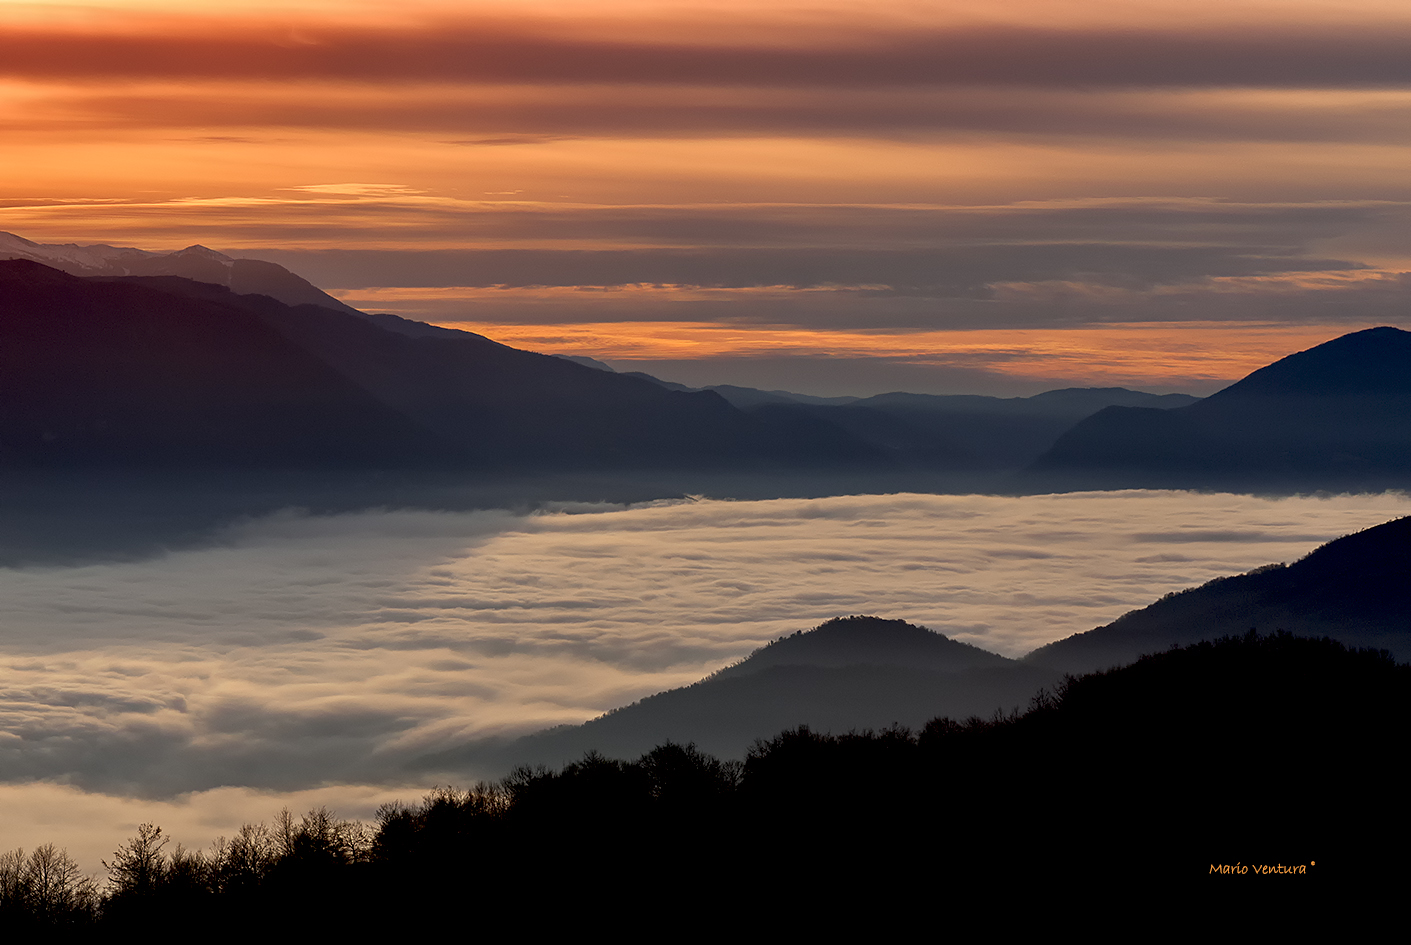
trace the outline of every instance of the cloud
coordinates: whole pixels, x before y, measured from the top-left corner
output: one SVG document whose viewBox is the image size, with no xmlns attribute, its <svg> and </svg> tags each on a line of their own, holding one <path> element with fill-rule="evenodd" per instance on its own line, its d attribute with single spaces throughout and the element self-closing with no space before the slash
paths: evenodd
<svg viewBox="0 0 1411 945">
<path fill-rule="evenodd" d="M 536 147 L 583 138 L 877 138 L 901 142 L 952 141 L 981 136 L 1021 143 L 1049 140 L 1098 146 L 1115 141 L 1144 141 L 1165 146 L 1249 142 L 1319 144 L 1405 145 L 1410 104 L 1403 89 L 1325 90 L 1221 88 L 1172 90 L 1017 88 L 758 89 L 729 87 L 704 89 L 649 86 L 331 87 L 309 83 L 273 87 L 262 81 L 138 85 L 122 88 L 45 84 L 15 90 L 3 119 L 10 132 L 51 132 L 70 125 L 78 134 L 139 129 L 190 130 L 193 141 L 260 142 L 250 129 L 287 135 L 302 130 L 438 135 L 448 145 Z M 229 135 L 211 135 L 212 129 L 229 129 Z"/>
<path fill-rule="evenodd" d="M 394 83 L 592 84 L 848 88 L 977 85 L 1100 87 L 1213 87 L 1382 88 L 1411 82 L 1406 23 L 1369 19 L 1337 25 L 1289 22 L 1252 29 L 1192 25 L 1184 28 L 971 26 L 912 24 L 905 30 L 872 27 L 856 16 L 835 30 L 792 31 L 782 26 L 735 41 L 686 38 L 689 22 L 673 36 L 573 32 L 572 20 L 547 27 L 530 20 L 449 19 L 396 28 L 328 23 L 303 25 L 292 43 L 287 27 L 213 21 L 203 27 L 190 21 L 166 30 L 85 32 L 71 27 L 13 26 L 0 37 L 0 74 L 35 79 L 240 79 Z"/>
<path fill-rule="evenodd" d="M 1269 500 L 1245 496 L 1131 493 L 1015 497 L 904 495 L 584 507 L 535 514 L 378 512 L 322 517 L 286 514 L 241 524 L 219 544 L 138 562 L 0 570 L 0 667 L 0 782 L 57 781 L 98 793 L 164 798 L 228 786 L 299 792 L 324 784 L 408 784 L 412 759 L 477 738 L 585 719 L 651 693 L 693 681 L 774 638 L 849 612 L 901 617 L 1009 655 L 1100 624 L 1169 592 L 1273 561 L 1292 561 L 1320 542 L 1406 512 L 1409 500 L 1397 495 Z M 445 772 L 461 779 L 494 772 Z"/>
<path fill-rule="evenodd" d="M 1000 282 L 1077 281 L 1142 288 L 1203 278 L 1360 269 L 1355 261 L 1293 256 L 1278 247 L 1144 246 L 1109 243 L 1096 244 L 999 245 L 918 250 L 902 249 L 737 248 L 706 250 L 426 250 L 410 253 L 363 250 L 263 253 L 295 262 L 317 255 L 303 268 L 339 274 L 323 281 L 334 288 L 397 285 L 440 285 L 487 287 L 670 285 L 716 288 L 796 287 L 850 287 L 938 297 L 974 297 Z"/>
</svg>

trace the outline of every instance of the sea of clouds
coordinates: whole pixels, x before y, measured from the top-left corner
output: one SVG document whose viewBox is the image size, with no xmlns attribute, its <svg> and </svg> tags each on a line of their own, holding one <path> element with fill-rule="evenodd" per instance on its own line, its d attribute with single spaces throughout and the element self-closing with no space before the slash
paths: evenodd
<svg viewBox="0 0 1411 945">
<path fill-rule="evenodd" d="M 694 681 L 772 639 L 839 615 L 864 613 L 905 619 L 1009 656 L 1105 623 L 1164 594 L 1271 562 L 1292 562 L 1325 541 L 1411 512 L 1411 499 L 1399 494 L 1271 499 L 1223 494 L 1136 491 L 1020 497 L 899 495 L 735 502 L 704 499 L 633 506 L 572 506 L 531 513 L 380 511 L 322 517 L 285 513 L 231 526 L 213 543 L 144 561 L 0 570 L 0 829 L 0 850 L 55 841 L 92 869 L 141 821 L 156 821 L 189 846 L 203 846 L 247 820 L 265 820 L 280 808 L 327 804 L 346 816 L 368 817 L 383 800 L 416 798 L 433 784 L 497 776 L 493 771 L 428 771 L 417 759 L 469 741 L 584 720 L 645 695 Z"/>
</svg>

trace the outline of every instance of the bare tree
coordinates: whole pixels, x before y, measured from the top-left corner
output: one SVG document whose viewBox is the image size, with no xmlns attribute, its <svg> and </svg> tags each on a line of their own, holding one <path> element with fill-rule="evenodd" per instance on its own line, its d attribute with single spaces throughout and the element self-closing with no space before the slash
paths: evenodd
<svg viewBox="0 0 1411 945">
<path fill-rule="evenodd" d="M 110 876 L 110 884 L 115 895 L 149 895 L 164 877 L 166 869 L 166 859 L 162 849 L 169 839 L 162 836 L 161 827 L 150 824 L 139 824 L 137 836 L 127 841 L 115 852 L 113 862 L 102 861 Z"/>
<path fill-rule="evenodd" d="M 99 895 L 95 884 L 66 853 L 50 844 L 37 848 L 27 858 L 21 849 L 0 854 L 0 916 L 6 917 L 6 924 L 27 923 L 42 926 L 72 925 L 91 921 L 96 915 L 99 903 Z"/>
</svg>

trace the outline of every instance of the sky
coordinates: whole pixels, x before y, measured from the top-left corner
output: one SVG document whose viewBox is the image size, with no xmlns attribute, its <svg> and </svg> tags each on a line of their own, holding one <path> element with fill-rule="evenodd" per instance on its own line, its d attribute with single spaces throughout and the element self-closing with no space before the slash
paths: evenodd
<svg viewBox="0 0 1411 945">
<path fill-rule="evenodd" d="M 470 329 L 534 350 L 586 355 L 689 383 L 741 383 L 828 395 L 897 390 L 1022 394 L 1061 386 L 1120 385 L 1206 394 L 1268 362 L 1350 330 L 1406 323 L 1411 250 L 1411 6 L 1389 0 L 1182 0 L 1178 2 L 666 2 L 212 2 L 0 3 L 0 228 L 40 242 L 102 242 L 160 250 L 197 244 L 283 264 L 353 305 Z"/>
<path fill-rule="evenodd" d="M 0 570 L 0 851 L 55 842 L 91 871 L 143 822 L 157 822 L 187 847 L 199 847 L 288 806 L 298 812 L 323 803 L 345 817 L 369 818 L 385 800 L 415 801 L 434 784 L 466 785 L 504 772 L 432 768 L 419 759 L 481 738 L 582 721 L 664 689 L 689 684 L 776 638 L 852 612 L 902 618 L 1010 657 L 1106 622 L 1171 592 L 1273 562 L 1293 562 L 1326 541 L 1411 511 L 1411 498 L 1398 494 L 1287 498 L 1137 491 L 1020 497 L 892 495 L 756 501 L 675 501 L 633 506 L 564 506 L 534 514 L 383 511 L 316 517 L 287 512 L 231 526 L 209 543 L 144 560 Z"/>
</svg>

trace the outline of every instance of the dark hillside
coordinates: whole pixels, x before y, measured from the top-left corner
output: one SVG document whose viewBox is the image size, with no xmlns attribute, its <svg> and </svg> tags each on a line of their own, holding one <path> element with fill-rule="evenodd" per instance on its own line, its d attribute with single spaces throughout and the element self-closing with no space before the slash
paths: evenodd
<svg viewBox="0 0 1411 945">
<path fill-rule="evenodd" d="M 163 919 L 219 924 L 223 932 L 432 932 L 464 917 L 468 897 L 484 911 L 484 927 L 509 932 L 540 909 L 574 918 L 600 911 L 675 929 L 686 901 L 727 902 L 746 919 L 835 926 L 841 918 L 881 923 L 928 906 L 938 889 L 1047 896 L 1151 897 L 1190 912 L 1214 902 L 1279 903 L 1296 919 L 1318 902 L 1343 910 L 1347 901 L 1396 902 L 1406 841 L 1401 748 L 1411 736 L 1411 669 L 1374 650 L 1350 650 L 1333 641 L 1249 634 L 1150 656 L 1129 667 L 1070 680 L 1021 715 L 995 720 L 935 718 L 922 728 L 826 734 L 798 727 L 754 743 L 743 765 L 720 761 L 692 746 L 665 743 L 629 761 L 591 753 L 558 768 L 519 768 L 498 784 L 432 791 L 418 805 L 386 804 L 370 831 L 321 810 L 248 827 L 206 852 L 168 848 L 159 828 L 145 824 L 110 860 L 111 886 L 104 896 L 71 880 L 64 895 L 40 899 L 30 856 L 0 855 L 0 915 L 11 929 L 150 928 Z"/>
<path fill-rule="evenodd" d="M 1128 663 L 1139 655 L 1256 628 L 1265 632 L 1282 629 L 1299 635 L 1332 637 L 1349 645 L 1385 649 L 1404 660 L 1411 655 L 1411 518 L 1402 518 L 1329 542 L 1290 566 L 1273 565 L 1242 575 L 1218 579 L 1200 587 L 1173 594 L 1104 626 L 1044 646 L 1022 658 L 1025 663 L 1064 672 L 1079 672 Z"/>
<path fill-rule="evenodd" d="M 450 331 L 432 337 L 384 330 L 353 314 L 311 305 L 289 307 L 258 296 L 234 296 L 220 288 L 182 280 L 161 280 L 166 290 L 218 298 L 254 311 L 300 347 L 308 350 L 391 406 L 430 429 L 482 467 L 521 470 L 825 467 L 874 462 L 875 452 L 833 430 L 775 429 L 741 412 L 713 393 L 670 391 L 640 379 L 593 369 L 561 358 L 515 349 L 470 332 Z"/>
<path fill-rule="evenodd" d="M 833 426 L 883 452 L 904 465 L 958 472 L 1007 472 L 1024 468 L 1051 447 L 1071 426 L 1110 405 L 1133 405 L 1164 411 L 1196 402 L 1196 398 L 1178 394 L 1157 395 L 1119 388 L 1055 390 L 1030 397 L 1002 398 L 974 395 L 928 395 L 896 392 L 835 404 L 792 402 L 778 396 L 751 400 L 726 392 L 731 401 L 779 425 L 809 421 Z"/>
<path fill-rule="evenodd" d="M 450 452 L 429 430 L 387 405 L 249 312 L 197 298 L 182 297 L 139 285 L 97 283 L 76 278 L 30 261 L 0 261 L 0 403 L 0 465 L 14 467 L 364 466 L 373 468 L 447 462 Z"/>
<path fill-rule="evenodd" d="M 691 743 L 722 757 L 741 758 L 754 738 L 803 724 L 819 731 L 837 732 L 900 725 L 919 726 L 936 715 L 986 716 L 1024 706 L 1039 688 L 1056 683 L 1060 676 L 1047 668 L 1027 666 L 905 622 L 870 617 L 832 619 L 818 628 L 773 641 L 745 659 L 690 686 L 655 694 L 579 726 L 564 726 L 521 738 L 505 747 L 475 746 L 423 760 L 428 768 L 490 763 L 504 768 L 521 763 L 559 764 L 592 749 L 621 757 L 637 755 L 664 741 Z"/>
<path fill-rule="evenodd" d="M 830 426 L 780 426 L 746 415 L 712 392 L 670 392 L 657 384 L 498 344 L 473 333 L 442 330 L 430 334 L 385 327 L 351 310 L 309 304 L 289 305 L 265 295 L 239 295 L 224 286 L 173 276 L 132 276 L 80 279 L 27 260 L 0 261 L 0 338 L 4 343 L 6 415 L 0 425 L 3 465 L 169 466 L 444 468 L 523 473 L 674 470 L 747 472 L 870 469 L 885 461 L 876 450 Z"/>
<path fill-rule="evenodd" d="M 1401 487 L 1411 483 L 1411 333 L 1387 326 L 1349 334 L 1275 362 L 1196 404 L 1167 411 L 1112 405 L 1077 424 L 1029 468 L 1031 473 L 1099 486 L 1355 489 Z"/>
</svg>

